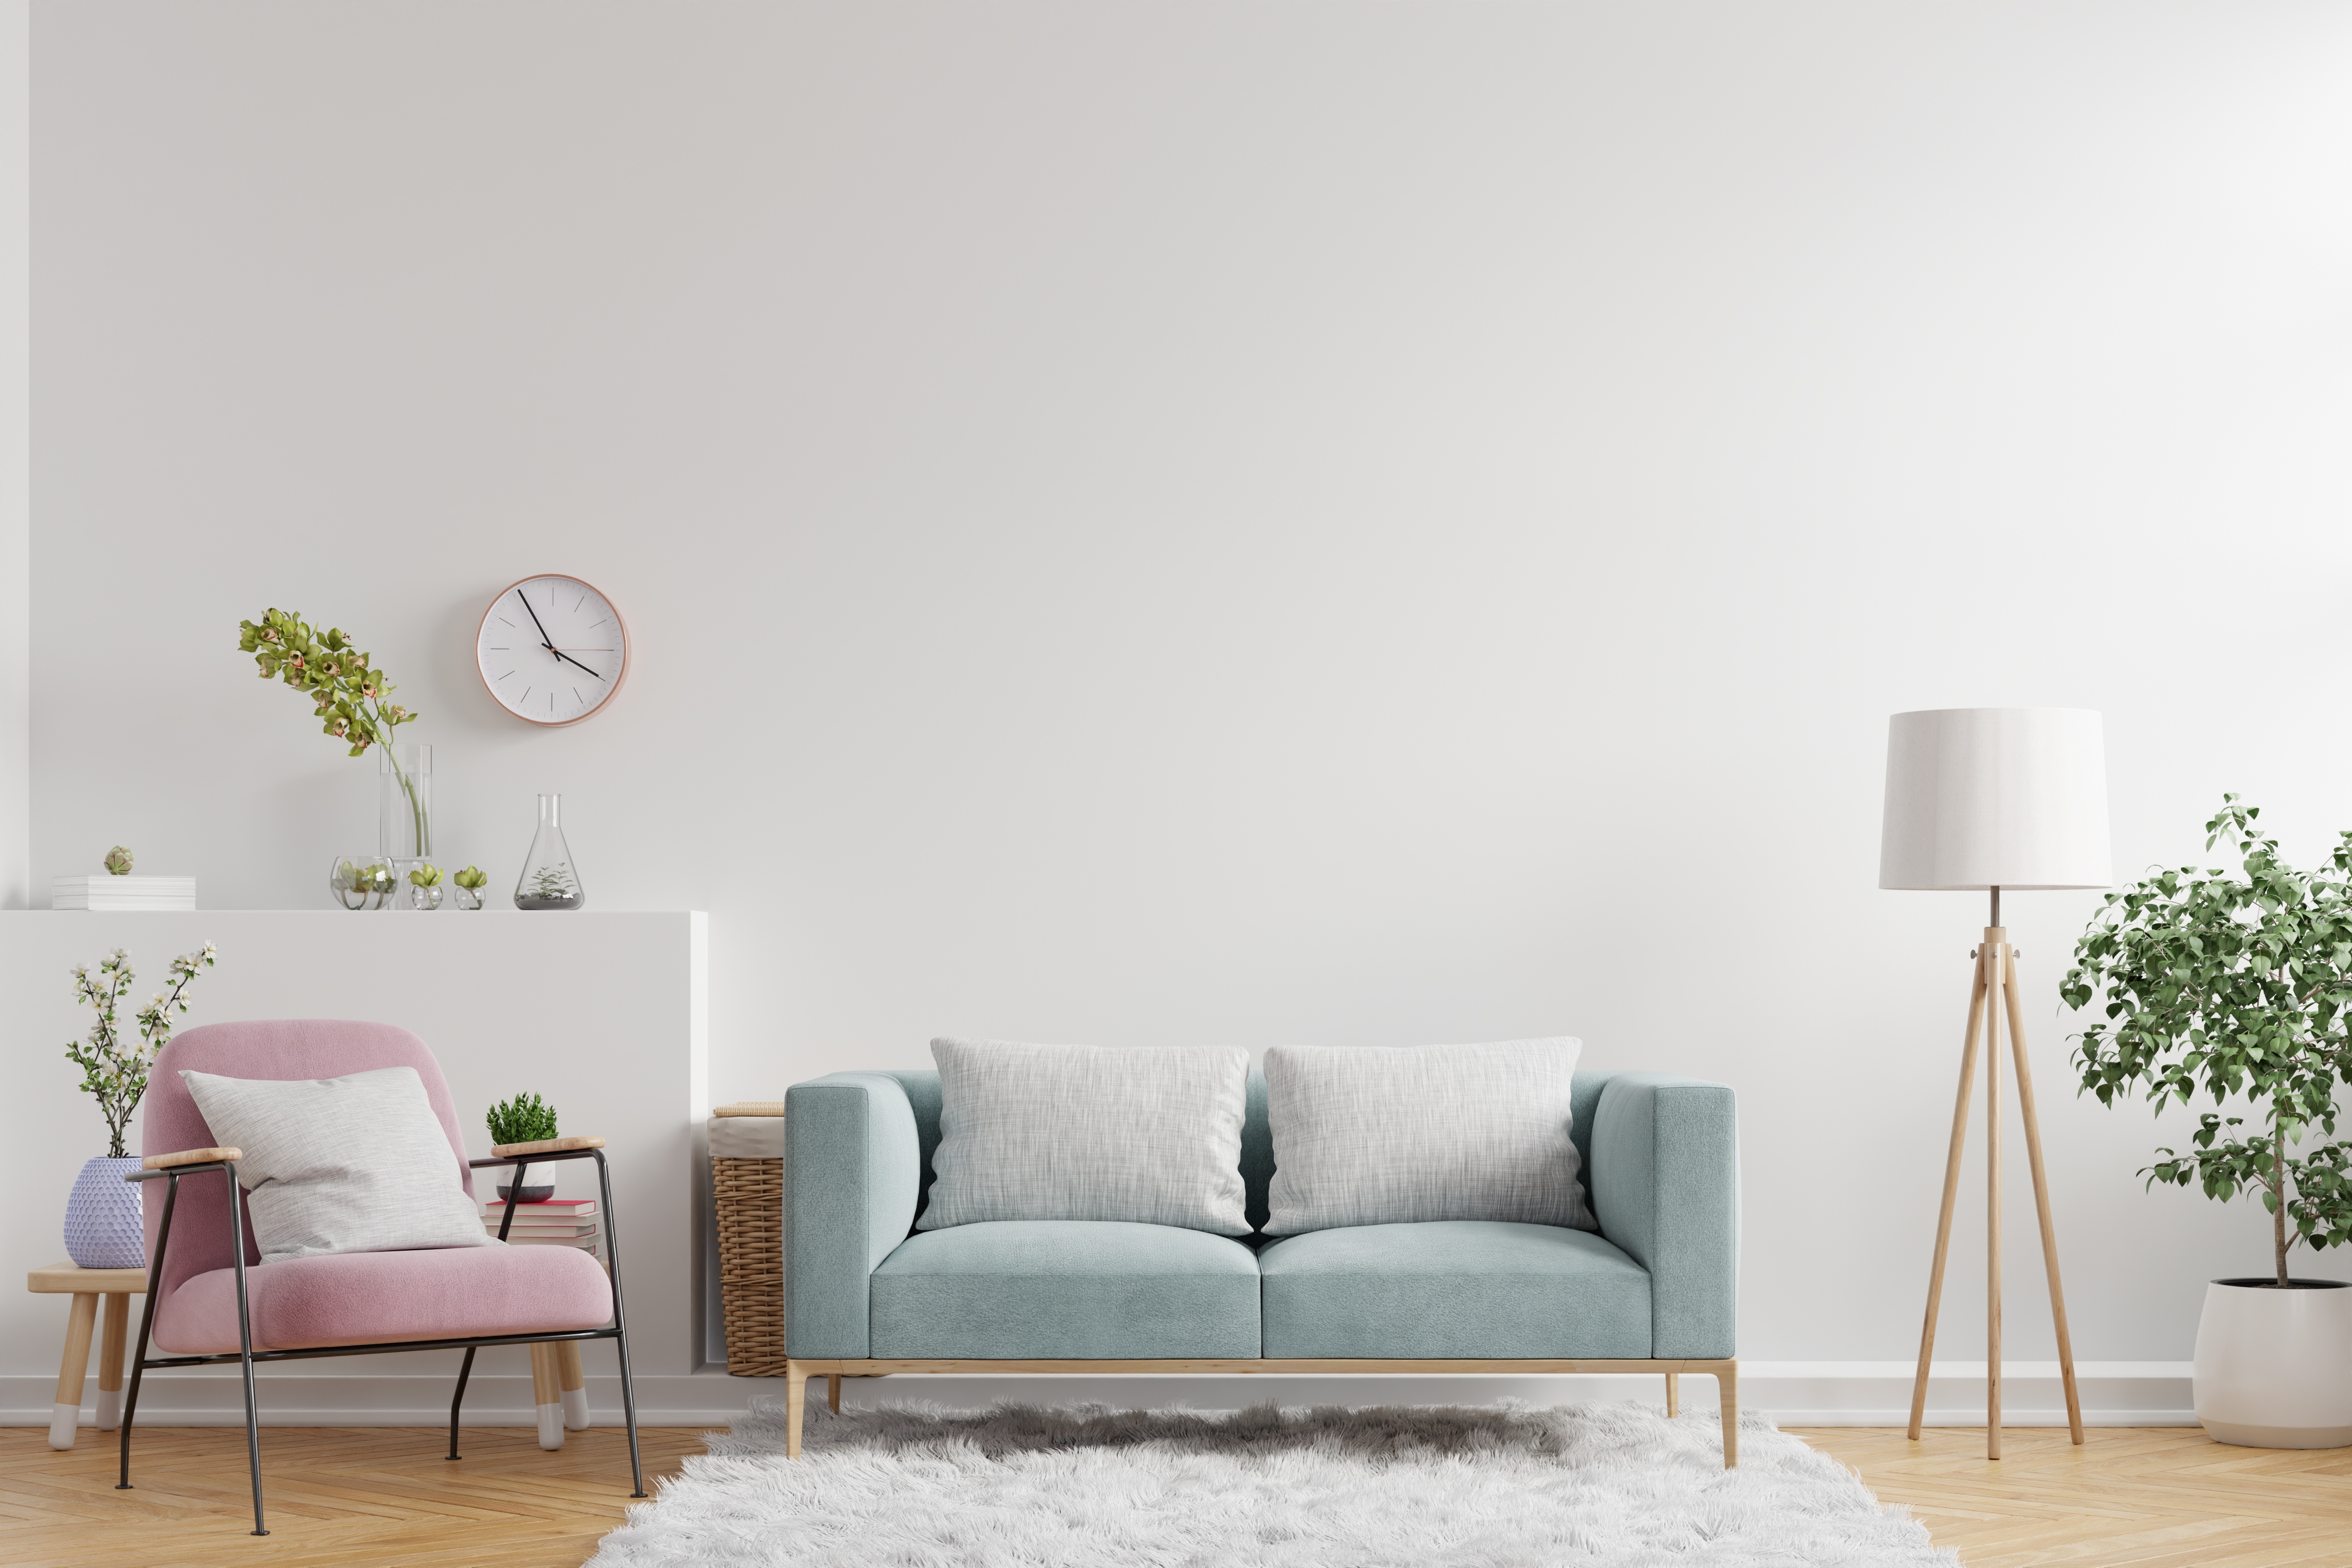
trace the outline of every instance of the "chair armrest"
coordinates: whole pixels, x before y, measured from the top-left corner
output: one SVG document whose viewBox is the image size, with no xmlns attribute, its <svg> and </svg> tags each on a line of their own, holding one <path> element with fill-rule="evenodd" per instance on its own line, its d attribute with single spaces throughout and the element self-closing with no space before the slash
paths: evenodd
<svg viewBox="0 0 2352 1568">
<path fill-rule="evenodd" d="M 920 1171 L 920 1152 L 913 1110 L 903 1086 L 885 1073 L 845 1072 L 791 1087 L 785 1100 L 784 1213 L 786 1349 L 789 1356 L 859 1359 L 869 1354 L 869 1278 L 874 1268 L 906 1238 L 913 1226 Z"/>
<path fill-rule="evenodd" d="M 501 1160 L 574 1151 L 599 1149 L 605 1145 L 602 1137 L 568 1136 L 560 1138 L 492 1146 L 492 1157 Z"/>
<path fill-rule="evenodd" d="M 1729 1086 L 1658 1073 L 1624 1073 L 1611 1078 L 1595 1110 L 1591 1142 L 1591 1192 L 1602 1235 L 1649 1271 L 1653 1301 L 1653 1356 L 1663 1358 L 1727 1358 L 1736 1355 L 1739 1207 L 1736 1097 Z"/>
<path fill-rule="evenodd" d="M 147 1156 L 142 1161 L 143 1169 L 153 1171 L 161 1171 L 182 1166 L 240 1161 L 243 1157 L 242 1151 L 232 1147 L 209 1147 Z"/>
</svg>

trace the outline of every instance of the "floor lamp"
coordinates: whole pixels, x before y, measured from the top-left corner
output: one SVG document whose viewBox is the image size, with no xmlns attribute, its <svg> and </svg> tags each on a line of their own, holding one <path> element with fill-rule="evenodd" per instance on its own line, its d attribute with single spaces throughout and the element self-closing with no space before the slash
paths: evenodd
<svg viewBox="0 0 2352 1568">
<path fill-rule="evenodd" d="M 2000 921 L 2001 890 L 2107 888 L 2111 880 L 2101 716 L 2095 711 L 2059 709 L 1952 709 L 1896 713 L 1890 721 L 1879 885 L 1882 889 L 1990 890 L 1991 917 L 1978 947 L 1907 1435 L 1920 1436 L 1977 1059 L 1981 1047 L 1985 1061 L 1988 1197 L 1988 1458 L 2001 1457 L 2001 1194 L 2000 1037 L 2005 1021 L 2013 1059 L 2072 1439 L 2083 1443 L 2083 1426 L 2018 987 L 2017 955 Z"/>
</svg>

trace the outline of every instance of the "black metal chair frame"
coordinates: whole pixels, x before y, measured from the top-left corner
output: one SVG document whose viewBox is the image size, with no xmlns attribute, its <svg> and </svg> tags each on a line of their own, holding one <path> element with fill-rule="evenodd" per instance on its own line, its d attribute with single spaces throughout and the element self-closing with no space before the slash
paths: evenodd
<svg viewBox="0 0 2352 1568">
<path fill-rule="evenodd" d="M 527 1168 L 540 1163 L 592 1157 L 595 1160 L 602 1201 L 605 1250 L 613 1298 L 613 1321 L 606 1328 L 557 1332 L 458 1338 L 254 1352 L 250 1329 L 241 1195 L 233 1162 L 216 1161 L 126 1173 L 126 1181 L 167 1180 L 166 1194 L 121 1426 L 121 1472 L 117 1489 L 129 1489 L 131 1437 L 144 1370 L 153 1368 L 235 1363 L 241 1364 L 256 1537 L 269 1534 L 264 1521 L 254 1365 L 257 1363 L 399 1352 L 459 1349 L 466 1351 L 450 1410 L 450 1460 L 457 1460 L 461 1405 L 478 1349 L 483 1346 L 610 1340 L 617 1346 L 635 1498 L 645 1497 L 608 1163 L 601 1148 L 467 1161 L 469 1168 L 512 1167 L 512 1188 L 520 1192 Z M 220 1171 L 230 1184 L 229 1220 L 239 1317 L 239 1352 L 149 1358 L 150 1335 L 180 1181 L 185 1176 Z M 515 1204 L 507 1205 L 498 1237 L 504 1243 L 512 1223 Z"/>
</svg>

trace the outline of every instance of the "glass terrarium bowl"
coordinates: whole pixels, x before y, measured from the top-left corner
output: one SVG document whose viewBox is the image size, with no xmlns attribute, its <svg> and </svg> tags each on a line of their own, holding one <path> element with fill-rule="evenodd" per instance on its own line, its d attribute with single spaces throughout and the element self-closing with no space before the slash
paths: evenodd
<svg viewBox="0 0 2352 1568">
<path fill-rule="evenodd" d="M 331 892 L 339 907 L 351 910 L 379 910 L 394 907 L 394 894 L 398 884 L 392 861 L 386 857 L 365 855 L 338 858 L 331 863 L 329 883 Z"/>
</svg>

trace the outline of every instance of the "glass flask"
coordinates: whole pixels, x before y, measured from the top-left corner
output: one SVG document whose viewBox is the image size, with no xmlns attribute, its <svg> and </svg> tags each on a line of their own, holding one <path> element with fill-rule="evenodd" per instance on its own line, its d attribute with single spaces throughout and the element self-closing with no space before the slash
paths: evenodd
<svg viewBox="0 0 2352 1568">
<path fill-rule="evenodd" d="M 560 795 L 545 794 L 538 795 L 538 827 L 513 896 L 516 908 L 526 910 L 578 910 L 585 905 L 584 889 L 560 825 Z"/>
</svg>

